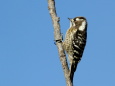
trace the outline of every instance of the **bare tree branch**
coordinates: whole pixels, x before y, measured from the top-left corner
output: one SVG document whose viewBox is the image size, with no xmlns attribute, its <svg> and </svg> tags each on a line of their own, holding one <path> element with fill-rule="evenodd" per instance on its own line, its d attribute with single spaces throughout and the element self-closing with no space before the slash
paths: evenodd
<svg viewBox="0 0 115 86">
<path fill-rule="evenodd" d="M 49 12 L 51 16 L 53 24 L 54 30 L 54 35 L 56 43 L 57 46 L 60 59 L 60 60 L 62 64 L 63 69 L 66 81 L 67 86 L 73 86 L 69 76 L 69 70 L 67 62 L 65 52 L 64 54 L 64 50 L 62 44 L 62 38 L 61 34 L 59 21 L 59 17 L 57 17 L 55 5 L 55 0 L 48 0 L 48 6 Z"/>
</svg>

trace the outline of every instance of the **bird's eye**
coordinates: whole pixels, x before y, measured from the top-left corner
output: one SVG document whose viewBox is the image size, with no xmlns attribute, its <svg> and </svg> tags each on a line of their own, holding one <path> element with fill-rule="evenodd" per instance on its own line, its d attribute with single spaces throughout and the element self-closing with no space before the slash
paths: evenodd
<svg viewBox="0 0 115 86">
<path fill-rule="evenodd" d="M 76 18 L 72 19 L 75 21 L 76 21 Z"/>
</svg>

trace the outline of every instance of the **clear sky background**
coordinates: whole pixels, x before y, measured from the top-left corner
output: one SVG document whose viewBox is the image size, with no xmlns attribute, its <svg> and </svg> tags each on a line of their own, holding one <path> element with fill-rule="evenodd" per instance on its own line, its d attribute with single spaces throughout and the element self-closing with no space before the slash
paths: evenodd
<svg viewBox="0 0 115 86">
<path fill-rule="evenodd" d="M 54 39 L 53 28 L 51 20 L 48 9 L 47 0 L 0 0 L 0 86 L 66 86 L 65 80 L 62 68 L 60 63 L 58 54 L 56 46 L 54 44 Z M 66 18 L 73 18 L 77 16 L 85 16 L 88 21 L 88 36 L 87 43 L 82 60 L 81 61 L 78 66 L 78 68 L 75 74 L 74 81 L 74 86 L 115 86 L 115 0 L 56 0 L 56 5 L 58 17 L 60 17 L 61 30 L 64 35 L 69 26 L 69 20 Z"/>
</svg>

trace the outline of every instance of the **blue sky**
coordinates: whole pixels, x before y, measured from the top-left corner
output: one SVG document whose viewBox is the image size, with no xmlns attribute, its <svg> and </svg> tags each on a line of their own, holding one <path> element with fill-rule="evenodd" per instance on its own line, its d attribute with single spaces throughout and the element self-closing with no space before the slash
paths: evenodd
<svg viewBox="0 0 115 86">
<path fill-rule="evenodd" d="M 1 0 L 0 3 L 0 86 L 66 86 L 62 68 L 60 63 L 58 54 L 56 46 L 54 44 L 54 39 L 53 28 L 50 16 L 47 7 L 47 0 Z M 74 81 L 74 86 L 115 86 L 115 45 L 115 17 L 115 1 L 113 0 L 60 0 L 56 0 L 56 5 L 58 17 L 60 17 L 61 30 L 64 35 L 69 26 L 69 20 L 66 18 L 73 18 L 77 16 L 85 16 L 88 21 L 88 36 L 87 43 L 82 60 L 81 61 L 78 66 L 78 68 L 75 74 Z"/>
</svg>

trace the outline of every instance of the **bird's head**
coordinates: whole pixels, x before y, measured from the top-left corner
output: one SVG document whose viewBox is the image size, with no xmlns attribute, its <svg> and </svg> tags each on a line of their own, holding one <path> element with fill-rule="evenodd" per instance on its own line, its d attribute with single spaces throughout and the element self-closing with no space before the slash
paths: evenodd
<svg viewBox="0 0 115 86">
<path fill-rule="evenodd" d="M 73 27 L 77 27 L 79 30 L 83 31 L 87 25 L 87 21 L 85 17 L 76 17 L 72 19 L 71 18 L 67 18 L 70 20 L 70 28 Z"/>
</svg>

